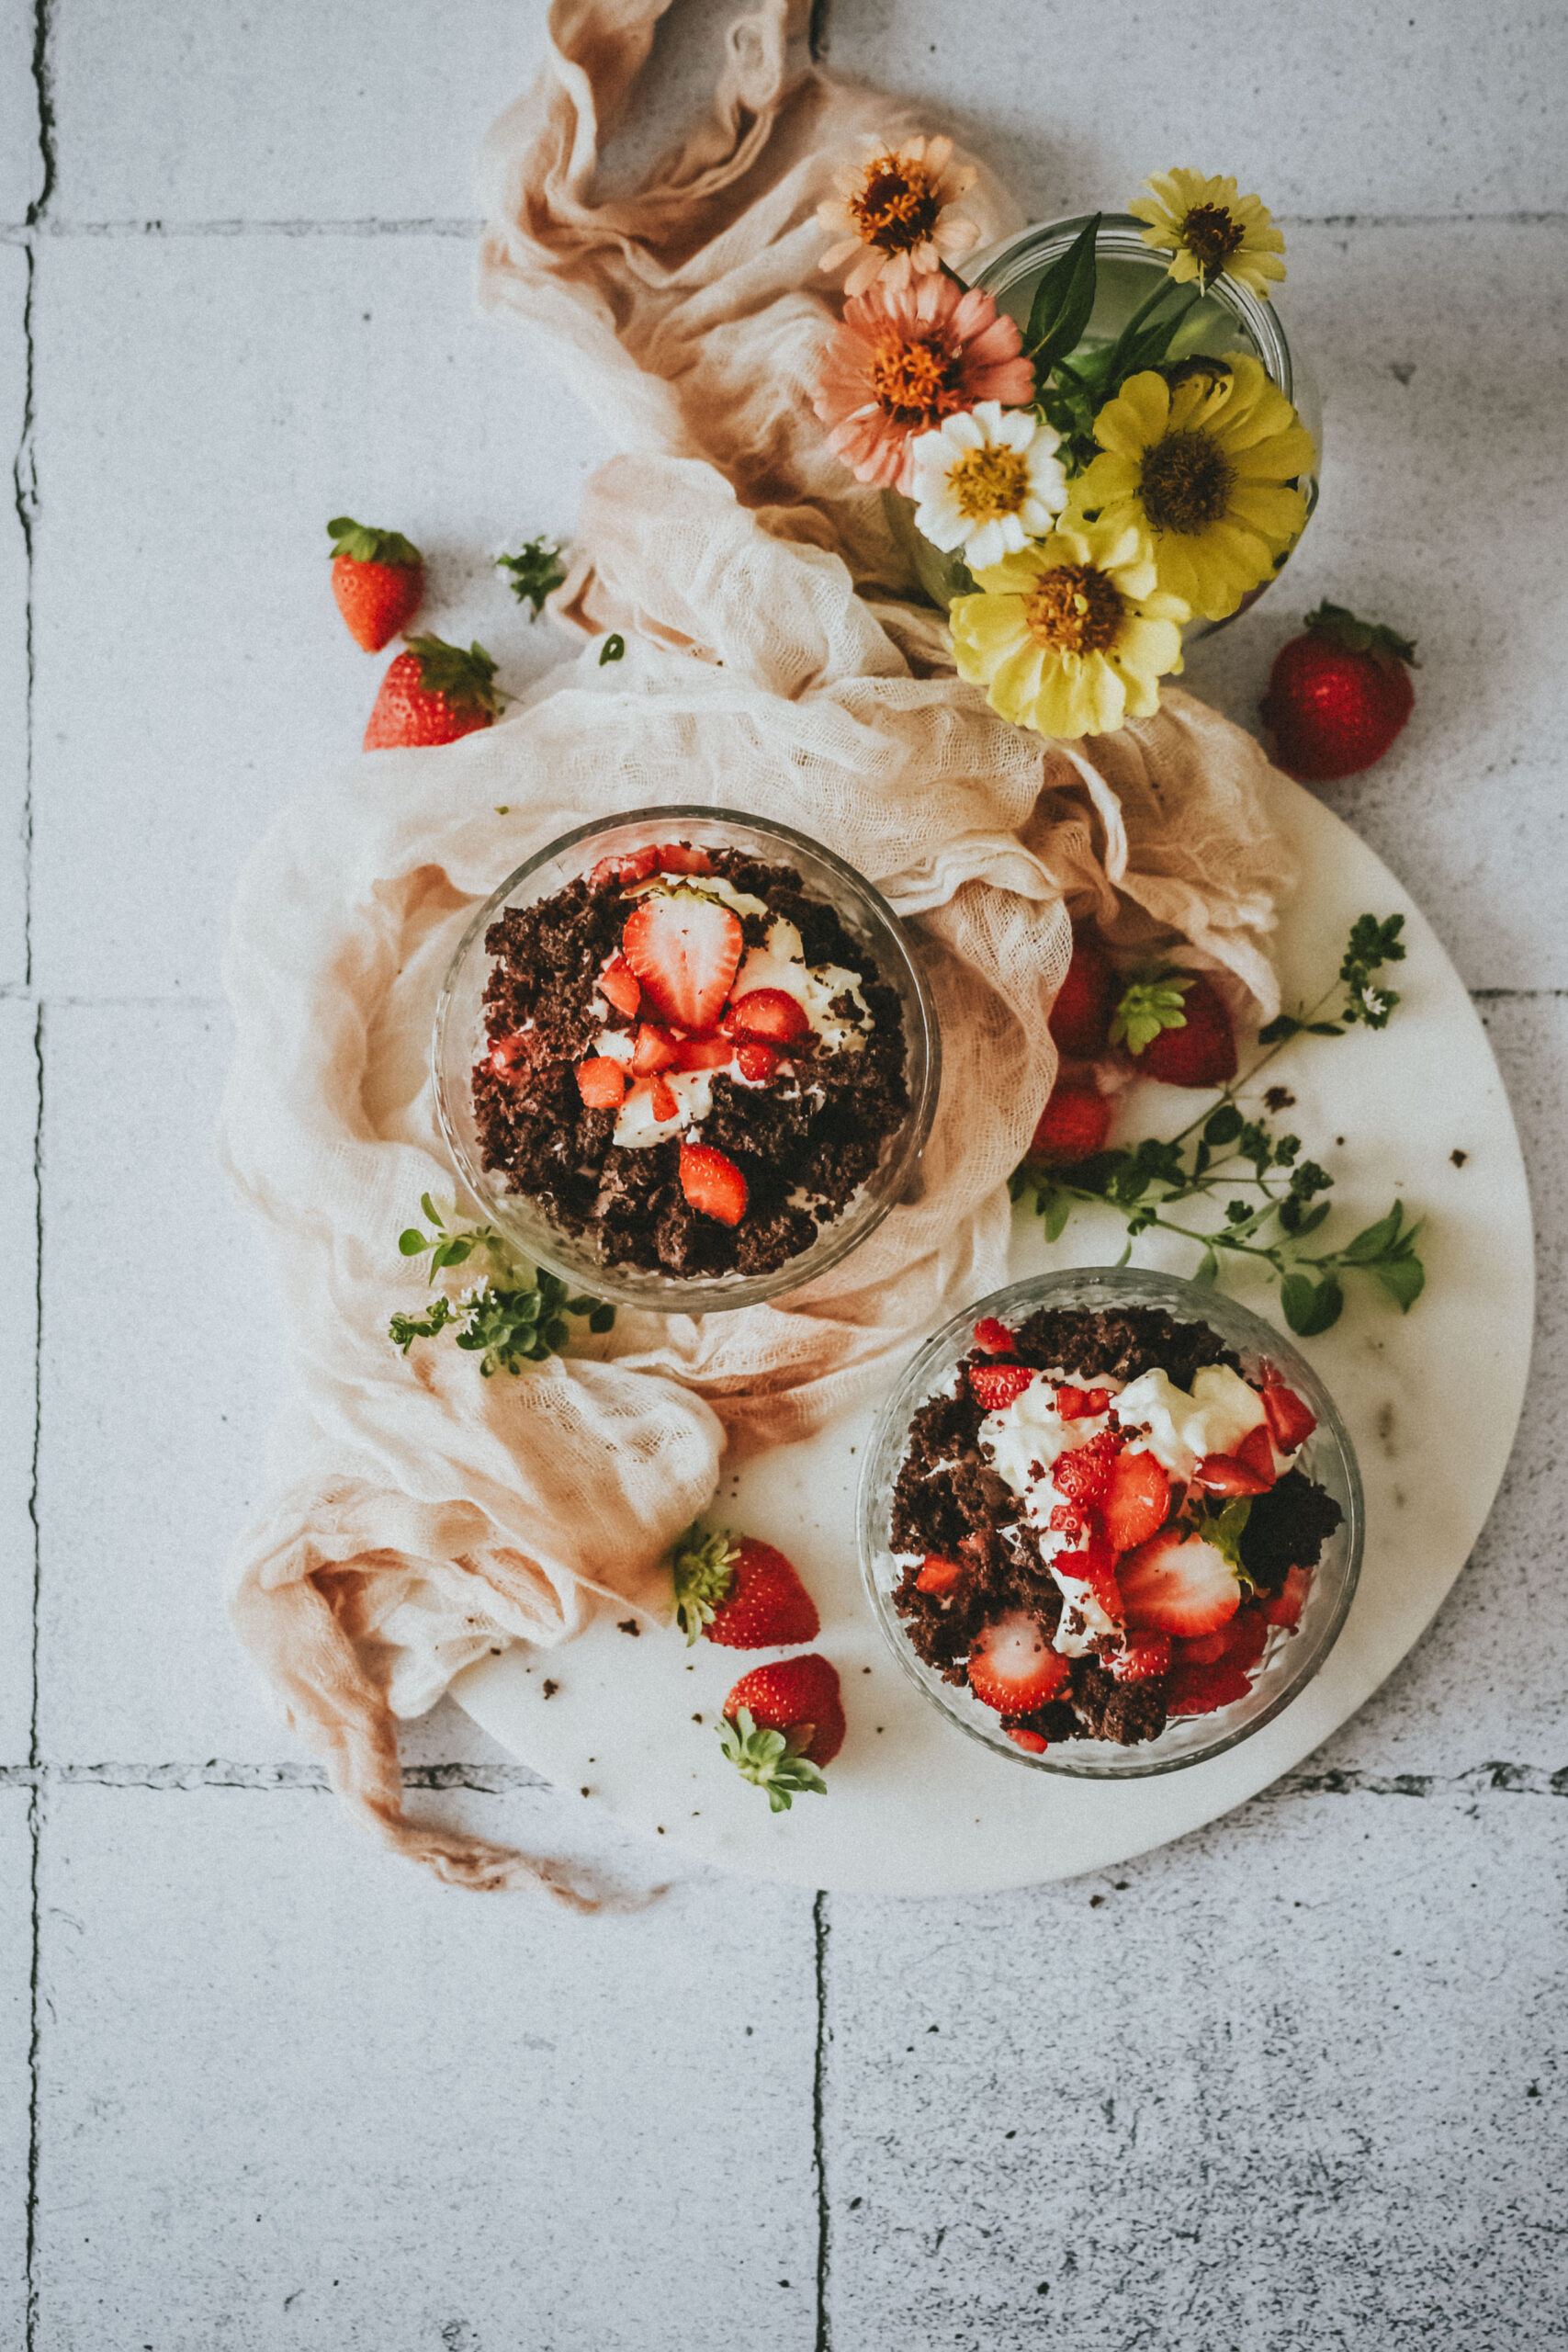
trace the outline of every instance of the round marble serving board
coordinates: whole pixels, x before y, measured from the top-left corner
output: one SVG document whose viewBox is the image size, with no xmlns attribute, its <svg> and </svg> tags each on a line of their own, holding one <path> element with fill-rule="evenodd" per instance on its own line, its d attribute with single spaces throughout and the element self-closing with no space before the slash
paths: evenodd
<svg viewBox="0 0 1568 2352">
<path fill-rule="evenodd" d="M 1409 959 L 1391 976 L 1404 999 L 1389 1030 L 1292 1042 L 1266 1073 L 1296 1095 L 1287 1123 L 1337 1180 L 1332 1233 L 1351 1234 L 1399 1199 L 1423 1218 L 1427 1290 L 1406 1317 L 1370 1281 L 1350 1278 L 1341 1323 L 1304 1347 L 1339 1403 L 1360 1460 L 1369 1510 L 1364 1568 L 1349 1618 L 1324 1669 L 1280 1717 L 1230 1752 L 1177 1773 L 1119 1783 L 1077 1781 L 1011 1763 L 947 1725 L 888 1654 L 862 1594 L 853 1532 L 855 1489 L 874 1407 L 726 1476 L 709 1517 L 776 1541 L 794 1558 L 822 1611 L 820 1647 L 841 1672 L 849 1731 L 824 1797 L 804 1797 L 780 1815 L 722 1758 L 714 1725 L 729 1686 L 756 1658 L 654 1630 L 631 1639 L 606 1609 L 572 1645 L 548 1653 L 520 1645 L 469 1670 L 454 1687 L 458 1702 L 493 1737 L 561 1787 L 583 1789 L 632 1826 L 714 1863 L 773 1880 L 836 1890 L 923 1895 L 983 1892 L 1100 1869 L 1183 1835 L 1240 1804 L 1301 1761 L 1376 1690 L 1424 1630 L 1468 1557 L 1502 1479 L 1522 1404 L 1533 1321 L 1533 1233 L 1521 1154 L 1498 1071 L 1474 1008 L 1441 946 L 1403 888 L 1352 831 L 1310 794 L 1278 776 L 1272 810 L 1306 877 L 1282 920 L 1277 945 L 1286 1006 L 1316 998 L 1331 979 L 1356 915 L 1404 910 Z M 1015 1214 L 1010 1275 L 1116 1260 L 1126 1237 L 1110 1211 L 1077 1211 L 1054 1248 L 1022 1207 Z M 1129 1133 L 1175 1132 L 1190 1114 L 1193 1097 L 1145 1082 L 1124 1097 Z M 1145 1235 L 1137 1262 L 1190 1273 L 1196 1252 Z M 1278 1292 L 1235 1283 L 1238 1296 L 1278 1322 Z M 1451 1420 L 1455 1367 L 1463 1366 L 1462 1444 Z"/>
</svg>

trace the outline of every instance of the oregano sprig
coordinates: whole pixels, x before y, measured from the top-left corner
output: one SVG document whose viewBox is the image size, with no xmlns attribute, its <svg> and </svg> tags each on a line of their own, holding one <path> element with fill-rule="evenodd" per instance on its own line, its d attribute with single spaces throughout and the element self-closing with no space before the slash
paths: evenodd
<svg viewBox="0 0 1568 2352">
<path fill-rule="evenodd" d="M 1312 1337 L 1332 1327 L 1344 1309 L 1343 1276 L 1365 1273 L 1406 1312 L 1425 1285 L 1425 1270 L 1416 1247 L 1420 1221 L 1407 1223 L 1402 1203 L 1337 1249 L 1311 1252 L 1303 1246 L 1327 1221 L 1334 1178 L 1303 1153 L 1299 1136 L 1276 1132 L 1268 1115 L 1247 1116 L 1240 1100 L 1287 1040 L 1299 1035 L 1340 1037 L 1354 1024 L 1385 1028 L 1400 998 L 1376 978 L 1384 964 L 1404 960 L 1403 917 L 1361 915 L 1352 928 L 1336 982 L 1314 1005 L 1266 1024 L 1258 1035 L 1265 1051 L 1177 1135 L 1103 1152 L 1074 1168 L 1021 1165 L 1009 1187 L 1015 1200 L 1032 1193 L 1049 1242 L 1060 1238 L 1077 1204 L 1106 1204 L 1124 1215 L 1128 1238 L 1123 1263 L 1142 1233 L 1159 1229 L 1190 1241 L 1202 1251 L 1194 1280 L 1217 1283 L 1224 1261 L 1246 1259 L 1280 1283 L 1281 1310 L 1291 1329 Z M 1189 1200 L 1219 1207 L 1222 1221 L 1212 1227 L 1194 1227 L 1168 1213 Z M 1277 1106 L 1270 1091 L 1262 1098 L 1266 1113 L 1285 1106 L 1284 1091 Z M 1344 1000 L 1330 1014 L 1337 990 Z"/>
<path fill-rule="evenodd" d="M 502 554 L 496 558 L 497 567 L 510 575 L 509 583 L 519 602 L 531 605 L 530 619 L 538 618 L 547 595 L 563 583 L 567 576 L 560 546 L 541 536 L 525 543 L 516 555 Z"/>
<path fill-rule="evenodd" d="M 423 1317 L 395 1313 L 389 1321 L 389 1338 L 406 1354 L 416 1339 L 434 1337 L 450 1328 L 460 1350 L 480 1353 L 480 1374 L 488 1378 L 499 1371 L 519 1374 L 525 1363 L 562 1352 L 570 1337 L 567 1317 L 586 1318 L 590 1330 L 604 1334 L 615 1325 L 615 1307 L 586 1295 L 573 1296 L 567 1283 L 521 1259 L 502 1235 L 488 1225 L 450 1225 L 427 1192 L 420 1205 L 434 1232 L 412 1226 L 400 1234 L 398 1246 L 404 1258 L 429 1257 L 428 1279 L 479 1257 L 484 1269 L 476 1282 L 457 1298 L 439 1292 Z"/>
</svg>

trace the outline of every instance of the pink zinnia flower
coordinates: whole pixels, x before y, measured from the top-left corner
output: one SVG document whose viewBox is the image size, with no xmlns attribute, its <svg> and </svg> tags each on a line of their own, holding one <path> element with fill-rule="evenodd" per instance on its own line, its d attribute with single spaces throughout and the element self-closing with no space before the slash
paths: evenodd
<svg viewBox="0 0 1568 2352">
<path fill-rule="evenodd" d="M 927 275 L 897 290 L 880 285 L 846 303 L 843 318 L 822 354 L 814 410 L 829 429 L 829 445 L 859 480 L 909 493 L 913 473 L 912 443 L 919 435 L 940 426 L 942 419 L 988 399 L 1010 407 L 1028 403 L 1034 392 L 1032 364 L 1022 355 L 1020 329 L 981 288 L 966 288 L 945 272 Z"/>
</svg>

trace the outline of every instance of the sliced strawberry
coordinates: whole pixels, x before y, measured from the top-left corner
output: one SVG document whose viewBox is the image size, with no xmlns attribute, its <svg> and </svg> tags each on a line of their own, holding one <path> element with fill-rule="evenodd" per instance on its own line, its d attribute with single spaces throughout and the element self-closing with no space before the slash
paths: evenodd
<svg viewBox="0 0 1568 2352">
<path fill-rule="evenodd" d="M 532 1057 L 531 1040 L 525 1034 L 514 1033 L 493 1042 L 489 1057 L 491 1066 L 497 1075 L 513 1075 L 527 1066 Z"/>
<path fill-rule="evenodd" d="M 655 853 L 658 868 L 660 872 L 693 876 L 708 876 L 714 872 L 712 860 L 705 851 L 686 843 L 661 844 Z"/>
<path fill-rule="evenodd" d="M 1162 1633 L 1136 1632 L 1126 1634 L 1122 1650 L 1104 1661 L 1113 1679 L 1122 1682 L 1135 1683 L 1156 1679 L 1169 1671 L 1172 1657 L 1171 1637 Z"/>
<path fill-rule="evenodd" d="M 939 1555 L 927 1555 L 915 1579 L 916 1589 L 936 1597 L 944 1596 L 954 1589 L 963 1577 L 964 1570 L 960 1564 Z"/>
<path fill-rule="evenodd" d="M 650 846 L 637 851 L 612 855 L 599 861 L 592 870 L 588 878 L 590 888 L 596 888 L 616 882 L 624 888 L 629 888 L 645 880 L 658 869 L 660 852 Z"/>
<path fill-rule="evenodd" d="M 626 1091 L 626 1073 L 621 1064 L 607 1057 L 592 1057 L 578 1064 L 576 1074 L 581 1099 L 588 1107 L 599 1109 L 616 1109 L 624 1102 Z"/>
<path fill-rule="evenodd" d="M 1089 1159 L 1104 1147 L 1111 1123 L 1111 1102 L 1100 1092 L 1091 1077 L 1064 1074 L 1059 1080 L 1039 1120 L 1027 1155 L 1030 1159 L 1048 1165 L 1072 1165 Z"/>
<path fill-rule="evenodd" d="M 1124 1606 L 1117 1577 L 1115 1557 L 1100 1526 L 1091 1515 L 1085 1539 L 1079 1549 L 1056 1553 L 1051 1566 L 1056 1576 L 1086 1587 L 1096 1604 L 1112 1622 L 1122 1623 Z"/>
<path fill-rule="evenodd" d="M 1267 1641 L 1269 1623 L 1261 1604 L 1249 1603 L 1241 1607 L 1223 1627 L 1203 1635 L 1177 1642 L 1178 1661 L 1205 1666 L 1224 1659 L 1244 1667 L 1252 1666 L 1261 1655 Z"/>
<path fill-rule="evenodd" d="M 1056 1493 L 1070 1504 L 1081 1508 L 1100 1504 L 1108 1491 L 1120 1441 L 1107 1429 L 1082 1446 L 1064 1452 L 1054 1464 L 1052 1478 Z"/>
<path fill-rule="evenodd" d="M 637 1029 L 632 1065 L 635 1075 L 646 1077 L 677 1065 L 677 1043 L 666 1030 L 655 1024 L 644 1023 Z"/>
<path fill-rule="evenodd" d="M 788 1046 L 807 1034 L 811 1024 L 800 1001 L 784 989 L 768 987 L 749 990 L 730 1006 L 728 1023 L 735 1035 L 756 1042 Z"/>
<path fill-rule="evenodd" d="M 970 1366 L 967 1375 L 971 1391 L 987 1413 L 1004 1408 L 1029 1386 L 1036 1376 L 1033 1370 L 1017 1364 Z"/>
<path fill-rule="evenodd" d="M 729 908 L 692 889 L 653 892 L 640 900 L 627 919 L 623 934 L 623 951 L 659 1018 L 689 1031 L 705 1032 L 714 1028 L 724 1008 L 741 956 L 743 941 L 739 921 Z"/>
<path fill-rule="evenodd" d="M 1052 1647 L 1039 1622 L 1026 1611 L 1016 1611 L 983 1629 L 968 1656 L 969 1687 L 981 1702 L 1001 1713 L 1030 1713 L 1053 1698 L 1069 1676 L 1068 1661 Z"/>
<path fill-rule="evenodd" d="M 1098 1417 L 1108 1411 L 1111 1401 L 1111 1392 L 1103 1388 L 1082 1389 L 1065 1384 L 1055 1391 L 1055 1408 L 1059 1417 L 1065 1420 Z"/>
<path fill-rule="evenodd" d="M 637 978 L 623 957 L 616 957 L 610 962 L 599 978 L 598 988 L 608 1002 L 627 1017 L 636 1017 L 640 1006 L 641 992 Z"/>
<path fill-rule="evenodd" d="M 780 1064 L 781 1057 L 773 1047 L 759 1043 L 746 1043 L 739 1046 L 736 1057 L 739 1069 L 743 1078 L 754 1084 L 765 1082 L 774 1075 Z"/>
<path fill-rule="evenodd" d="M 678 1098 L 661 1073 L 655 1073 L 650 1081 L 650 1102 L 654 1119 L 661 1125 L 679 1116 L 680 1105 Z"/>
<path fill-rule="evenodd" d="M 1174 1717 L 1209 1713 L 1247 1697 L 1252 1686 L 1249 1674 L 1228 1658 L 1213 1665 L 1179 1665 L 1172 1668 L 1166 1702 L 1168 1715 Z"/>
<path fill-rule="evenodd" d="M 1117 1553 L 1134 1550 L 1157 1532 L 1170 1513 L 1171 1499 L 1168 1477 L 1156 1457 L 1146 1451 L 1123 1451 L 1117 1456 L 1100 1506 L 1108 1539 Z"/>
<path fill-rule="evenodd" d="M 728 1227 L 738 1224 L 745 1213 L 749 1193 L 742 1172 L 726 1154 L 705 1144 L 682 1143 L 680 1157 L 680 1175 L 683 1194 L 692 1207 Z"/>
<path fill-rule="evenodd" d="M 1235 1448 L 1235 1459 L 1258 1474 L 1263 1480 L 1266 1487 L 1274 1485 L 1277 1476 L 1273 1447 L 1267 1421 L 1257 1425 Z"/>
<path fill-rule="evenodd" d="M 1166 1632 L 1190 1639 L 1213 1631 L 1233 1617 L 1240 1604 L 1240 1589 L 1235 1572 L 1216 1547 L 1195 1535 L 1184 1538 L 1172 1528 L 1122 1556 L 1117 1567 L 1126 1623 L 1134 1629 Z"/>
<path fill-rule="evenodd" d="M 1269 1432 L 1280 1453 L 1294 1453 L 1317 1427 L 1316 1417 L 1295 1393 L 1280 1381 L 1270 1366 L 1265 1365 L 1262 1401 Z"/>
<path fill-rule="evenodd" d="M 1035 1731 L 1021 1726 L 1003 1726 L 1005 1735 L 1021 1751 L 1037 1754 L 1046 1752 L 1049 1744 L 1043 1736 Z"/>
<path fill-rule="evenodd" d="M 983 1317 L 975 1324 L 973 1331 L 973 1345 L 993 1354 L 1016 1354 L 1016 1340 L 1013 1331 L 997 1317 Z"/>
<path fill-rule="evenodd" d="M 689 1036 L 680 1040 L 676 1049 L 676 1068 L 683 1072 L 727 1067 L 735 1049 L 728 1039 L 715 1036 Z"/>
<path fill-rule="evenodd" d="M 1197 1464 L 1192 1476 L 1192 1483 L 1206 1492 L 1233 1496 L 1251 1496 L 1266 1491 L 1274 1481 L 1240 1460 L 1237 1456 L 1214 1453 L 1204 1456 Z"/>
<path fill-rule="evenodd" d="M 1311 1570 L 1294 1566 L 1288 1571 L 1280 1593 L 1265 1604 L 1264 1613 L 1269 1624 L 1294 1629 L 1300 1623 L 1311 1581 Z"/>
<path fill-rule="evenodd" d="M 1048 1515 L 1047 1525 L 1050 1530 L 1077 1537 L 1082 1537 L 1089 1530 L 1089 1517 L 1087 1508 L 1063 1502 L 1053 1506 Z"/>
</svg>

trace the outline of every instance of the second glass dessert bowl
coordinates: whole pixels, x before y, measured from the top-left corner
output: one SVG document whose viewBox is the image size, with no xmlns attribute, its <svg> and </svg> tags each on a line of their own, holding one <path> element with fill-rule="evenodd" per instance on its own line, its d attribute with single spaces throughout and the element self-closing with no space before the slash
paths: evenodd
<svg viewBox="0 0 1568 2352">
<path fill-rule="evenodd" d="M 863 1464 L 858 1509 L 860 1558 L 864 1585 L 880 1629 L 902 1668 L 947 1722 L 1016 1765 L 1073 1778 L 1119 1780 L 1168 1773 L 1221 1755 L 1270 1722 L 1314 1677 L 1330 1652 L 1348 1614 L 1359 1574 L 1365 1510 L 1353 1447 L 1332 1398 L 1309 1363 L 1282 1334 L 1215 1288 L 1134 1269 L 1089 1268 L 1047 1274 L 1011 1285 L 967 1307 L 924 1344 L 882 1409 Z M 937 1395 L 954 1393 L 958 1366 L 973 1347 L 976 1323 L 992 1317 L 1013 1329 L 1042 1308 L 1100 1312 L 1137 1307 L 1162 1310 L 1179 1323 L 1206 1326 L 1240 1361 L 1244 1376 L 1256 1376 L 1265 1362 L 1315 1416 L 1315 1427 L 1295 1459 L 1337 1506 L 1341 1517 L 1313 1569 L 1297 1628 L 1270 1640 L 1246 1694 L 1215 1713 L 1172 1716 L 1157 1737 L 1124 1747 L 1104 1739 L 1062 1738 L 1035 1753 L 1017 1745 L 1001 1727 L 1001 1716 L 919 1657 L 892 1598 L 909 1555 L 894 1553 L 891 1541 L 894 1494 L 916 1412 Z"/>
<path fill-rule="evenodd" d="M 868 882 L 832 852 L 785 824 L 705 805 L 669 805 L 632 810 L 614 820 L 585 824 L 559 837 L 517 869 L 476 910 L 453 958 L 437 1006 L 432 1054 L 438 1117 L 456 1168 L 483 1215 L 526 1257 L 581 1289 L 616 1305 L 690 1315 L 731 1309 L 782 1296 L 817 1279 L 859 1246 L 916 1184 L 939 1091 L 941 1053 L 935 1005 L 911 944 L 892 910 Z M 897 999 L 902 1017 L 908 1109 L 884 1144 L 875 1169 L 838 1216 L 819 1227 L 814 1243 L 770 1272 L 682 1274 L 603 1261 L 591 1229 L 570 1233 L 535 1197 L 509 1189 L 503 1173 L 486 1166 L 472 1084 L 474 1067 L 487 1052 L 486 992 L 494 965 L 485 935 L 508 909 L 536 907 L 602 864 L 671 840 L 705 851 L 728 850 L 796 872 L 807 895 L 825 902 Z"/>
</svg>

